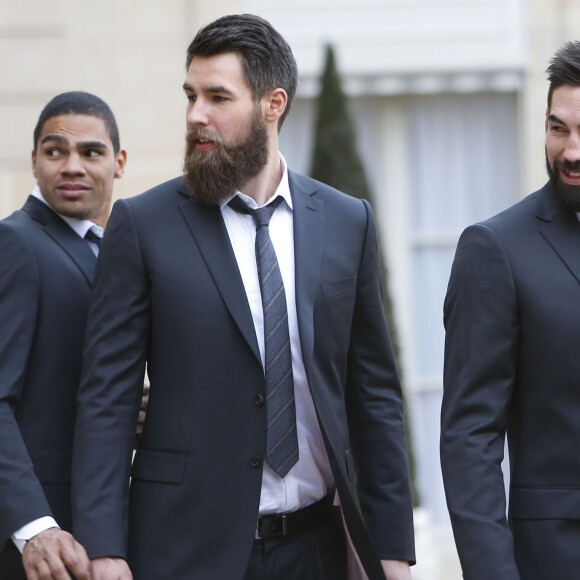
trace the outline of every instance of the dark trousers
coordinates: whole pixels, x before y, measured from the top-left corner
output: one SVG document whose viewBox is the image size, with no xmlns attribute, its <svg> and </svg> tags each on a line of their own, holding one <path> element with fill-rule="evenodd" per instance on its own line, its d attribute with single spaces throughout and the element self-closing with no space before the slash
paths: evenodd
<svg viewBox="0 0 580 580">
<path fill-rule="evenodd" d="M 346 554 L 346 546 L 343 529 L 339 519 L 329 516 L 314 528 L 299 534 L 278 538 L 255 541 L 247 571 L 244 580 L 346 580 L 347 565 Z"/>
</svg>

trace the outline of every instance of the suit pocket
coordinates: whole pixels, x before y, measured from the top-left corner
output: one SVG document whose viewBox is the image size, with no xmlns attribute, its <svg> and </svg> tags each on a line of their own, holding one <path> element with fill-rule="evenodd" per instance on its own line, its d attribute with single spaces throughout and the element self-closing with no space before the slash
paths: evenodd
<svg viewBox="0 0 580 580">
<path fill-rule="evenodd" d="M 325 282 L 321 284 L 321 291 L 323 299 L 331 299 L 354 294 L 356 291 L 357 276 L 353 276 L 348 278 L 329 282 Z"/>
<path fill-rule="evenodd" d="M 32 461 L 36 475 L 40 482 L 45 484 L 66 483 L 70 483 L 71 479 L 71 468 L 72 456 L 70 453 L 56 452 L 50 452 L 30 451 L 29 455 Z"/>
<path fill-rule="evenodd" d="M 145 449 L 139 449 L 136 453 L 132 466 L 131 475 L 133 479 L 139 480 L 178 485 L 184 482 L 187 456 L 187 452 L 173 451 L 160 451 Z"/>
</svg>

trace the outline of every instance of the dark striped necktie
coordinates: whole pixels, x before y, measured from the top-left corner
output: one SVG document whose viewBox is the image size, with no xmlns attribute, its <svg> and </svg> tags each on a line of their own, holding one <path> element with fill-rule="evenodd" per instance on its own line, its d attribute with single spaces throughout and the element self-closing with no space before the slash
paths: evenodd
<svg viewBox="0 0 580 580">
<path fill-rule="evenodd" d="M 298 447 L 292 366 L 287 307 L 283 282 L 275 251 L 269 233 L 269 222 L 276 208 L 283 198 L 279 197 L 267 206 L 255 209 L 249 207 L 237 195 L 228 203 L 236 212 L 252 214 L 256 227 L 255 247 L 264 320 L 265 368 L 267 422 L 266 447 L 266 461 L 279 476 L 283 478 L 298 460 Z"/>
</svg>

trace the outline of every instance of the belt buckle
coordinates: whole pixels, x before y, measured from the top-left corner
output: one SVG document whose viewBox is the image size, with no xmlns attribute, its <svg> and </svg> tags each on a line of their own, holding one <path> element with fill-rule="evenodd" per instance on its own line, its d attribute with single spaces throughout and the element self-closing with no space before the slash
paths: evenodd
<svg viewBox="0 0 580 580">
<path fill-rule="evenodd" d="M 272 537 L 281 536 L 286 536 L 288 533 L 288 519 L 287 514 L 283 514 L 278 516 L 281 520 L 281 530 L 277 533 L 271 534 Z M 259 518 L 256 526 L 255 535 L 255 540 L 261 540 L 264 538 L 261 534 L 261 518 Z"/>
</svg>

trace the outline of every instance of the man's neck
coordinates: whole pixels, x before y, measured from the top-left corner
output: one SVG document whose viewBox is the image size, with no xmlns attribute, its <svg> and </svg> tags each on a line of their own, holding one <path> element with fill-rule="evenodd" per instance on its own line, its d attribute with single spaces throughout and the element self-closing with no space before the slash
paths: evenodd
<svg viewBox="0 0 580 580">
<path fill-rule="evenodd" d="M 240 190 L 245 194 L 253 198 L 256 202 L 258 206 L 264 205 L 276 191 L 283 175 L 283 169 L 279 151 L 276 149 L 270 153 L 268 162 L 256 177 L 247 182 Z"/>
</svg>

